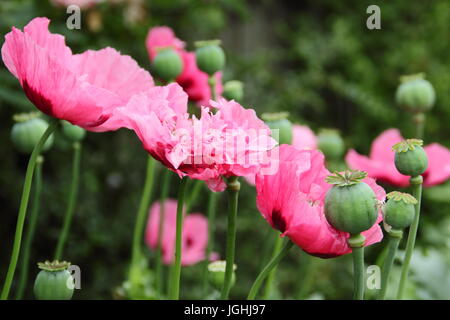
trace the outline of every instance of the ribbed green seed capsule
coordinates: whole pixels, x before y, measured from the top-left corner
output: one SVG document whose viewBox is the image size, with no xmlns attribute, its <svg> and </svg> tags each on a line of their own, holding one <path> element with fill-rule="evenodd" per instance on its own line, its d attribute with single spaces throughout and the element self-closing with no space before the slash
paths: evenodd
<svg viewBox="0 0 450 320">
<path fill-rule="evenodd" d="M 183 69 L 183 63 L 179 55 L 175 50 L 168 48 L 160 50 L 153 60 L 152 65 L 152 71 L 156 77 L 162 80 L 167 81 L 174 81 L 181 73 Z"/>
<path fill-rule="evenodd" d="M 388 200 L 384 207 L 384 222 L 393 228 L 397 230 L 401 230 L 410 226 L 413 221 L 415 215 L 415 211 L 414 204 L 418 202 L 415 198 L 408 194 L 398 192 L 394 191 L 387 195 Z"/>
<path fill-rule="evenodd" d="M 213 287 L 217 290 L 221 290 L 223 286 L 225 275 L 226 262 L 224 261 L 214 261 L 208 265 L 208 278 L 209 282 L 211 285 Z M 236 279 L 234 269 L 235 271 L 236 267 L 235 265 L 234 268 L 232 275 L 231 285 L 232 287 L 235 283 Z"/>
<path fill-rule="evenodd" d="M 424 173 L 428 166 L 428 159 L 426 153 L 422 147 L 422 141 L 417 139 L 408 139 L 393 146 L 393 150 L 395 151 L 395 165 L 398 171 L 403 174 L 414 177 L 420 175 Z"/>
<path fill-rule="evenodd" d="M 44 120 L 39 118 L 34 118 L 21 122 L 15 123 L 12 128 L 11 133 L 11 139 L 15 147 L 19 152 L 27 154 L 31 154 L 34 148 L 48 127 L 48 123 Z M 43 153 L 52 147 L 54 138 L 51 134 L 42 148 Z"/>
<path fill-rule="evenodd" d="M 318 135 L 318 147 L 324 154 L 327 160 L 333 160 L 340 159 L 345 151 L 345 147 L 344 142 L 342 138 L 337 130 L 329 129 L 322 129 Z"/>
<path fill-rule="evenodd" d="M 66 121 L 62 121 L 62 131 L 65 137 L 66 137 L 73 142 L 77 142 L 82 141 L 86 134 L 86 131 L 82 128 L 78 126 L 72 124 Z"/>
<path fill-rule="evenodd" d="M 217 72 L 223 69 L 225 65 L 225 55 L 221 47 L 213 42 L 199 42 L 199 46 L 196 50 L 196 60 L 198 68 L 202 71 L 206 73 L 211 76 Z"/>
<path fill-rule="evenodd" d="M 336 176 L 329 176 L 326 181 L 335 185 L 327 192 L 325 200 L 325 213 L 327 221 L 336 229 L 354 234 L 357 234 L 368 229 L 373 226 L 378 216 L 377 203 L 376 197 L 374 191 L 365 183 L 361 181 L 367 174 L 359 171 L 353 172 L 348 171 L 343 174 L 336 174 Z"/>
<path fill-rule="evenodd" d="M 34 291 L 35 297 L 39 300 L 70 300 L 74 294 L 73 278 L 67 269 L 71 263 L 54 261 L 54 262 L 46 261 L 45 263 L 40 263 L 38 264 L 41 269 L 36 278 L 34 286 Z"/>
<path fill-rule="evenodd" d="M 280 112 L 278 113 L 266 113 L 262 115 L 262 118 L 272 131 L 272 137 L 276 138 L 279 144 L 291 144 L 293 137 L 293 131 L 292 124 L 287 118 L 290 113 L 284 112 Z M 278 132 L 278 137 L 276 136 Z"/>
<path fill-rule="evenodd" d="M 230 81 L 229 81 L 224 84 L 223 91 L 222 95 L 228 100 L 232 100 L 239 101 L 243 98 L 244 91 L 243 90 L 243 85 L 241 81 L 234 80 Z"/>
<path fill-rule="evenodd" d="M 435 100 L 435 91 L 431 83 L 424 79 L 423 80 L 423 75 L 419 74 L 420 75 L 407 76 L 403 77 L 403 81 L 399 86 L 396 92 L 396 100 L 398 104 L 407 110 L 414 113 L 425 112 L 429 110 L 433 107 Z"/>
</svg>

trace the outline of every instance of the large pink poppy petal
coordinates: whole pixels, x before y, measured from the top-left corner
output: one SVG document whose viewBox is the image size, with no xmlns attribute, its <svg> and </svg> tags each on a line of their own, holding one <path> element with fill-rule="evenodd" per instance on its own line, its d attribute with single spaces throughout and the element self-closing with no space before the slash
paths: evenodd
<svg viewBox="0 0 450 320">
<path fill-rule="evenodd" d="M 450 150 L 441 145 L 437 143 L 432 143 L 424 148 L 428 157 L 428 167 L 424 175 L 425 178 L 424 183 L 425 186 L 430 186 L 437 185 L 444 182 L 450 178 Z"/>
<path fill-rule="evenodd" d="M 298 125 L 294 125 L 293 128 L 293 134 L 292 145 L 300 149 L 317 149 L 317 138 L 314 133 L 309 127 L 305 126 Z"/>
</svg>

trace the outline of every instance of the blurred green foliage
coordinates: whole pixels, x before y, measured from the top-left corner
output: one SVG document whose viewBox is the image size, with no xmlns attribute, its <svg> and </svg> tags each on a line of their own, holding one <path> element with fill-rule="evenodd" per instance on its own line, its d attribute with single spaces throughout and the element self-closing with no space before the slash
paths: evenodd
<svg viewBox="0 0 450 320">
<path fill-rule="evenodd" d="M 132 56 L 144 67 L 150 69 L 144 42 L 149 26 L 169 25 L 191 50 L 195 40 L 221 38 L 227 57 L 227 65 L 224 75 L 225 80 L 238 79 L 245 83 L 244 105 L 255 108 L 257 112 L 289 111 L 293 121 L 310 125 L 315 131 L 325 126 L 340 129 L 348 146 L 367 154 L 373 138 L 389 127 L 399 127 L 406 137 L 413 132 L 409 116 L 394 105 L 394 96 L 400 75 L 423 72 L 436 89 L 437 103 L 427 119 L 425 140 L 450 146 L 450 112 L 448 42 L 449 36 L 450 2 L 443 0 L 421 1 L 344 1 L 324 0 L 286 1 L 200 0 L 106 1 L 92 9 L 82 12 L 82 30 L 68 30 L 65 25 L 66 9 L 55 7 L 45 0 L 1 0 L 0 5 L 0 33 L 3 37 L 14 26 L 21 28 L 35 16 L 47 16 L 52 20 L 51 31 L 63 34 L 74 52 L 110 46 Z M 81 188 L 72 231 L 69 239 L 65 258 L 82 268 L 82 290 L 75 293 L 75 298 L 90 299 L 111 298 L 113 290 L 125 280 L 130 254 L 133 225 L 143 182 L 146 155 L 132 132 L 122 130 L 112 133 L 89 133 L 83 145 Z M 433 298 L 448 299 L 449 266 L 449 234 L 450 184 L 425 190 L 422 226 L 413 271 L 415 281 L 410 284 L 409 297 L 426 299 Z M 13 114 L 34 109 L 23 93 L 16 79 L 1 64 L 0 69 L 0 135 L 2 143 L 0 150 L 0 201 L 2 209 L 0 228 L 0 282 L 3 282 L 10 253 L 27 158 L 14 151 L 9 138 Z M 330 260 L 313 259 L 295 248 L 278 269 L 273 298 L 303 298 L 326 299 L 351 298 L 351 264 L 348 256 Z M 52 257 L 65 208 L 70 176 L 70 143 L 57 132 L 54 147 L 45 155 L 43 200 L 40 218 L 32 253 L 32 261 L 36 262 Z M 262 219 L 256 208 L 254 189 L 243 183 L 240 201 L 236 260 L 238 265 L 237 282 L 231 297 L 245 298 L 256 273 L 268 259 L 276 232 Z M 182 296 L 192 298 L 201 298 L 199 279 L 203 264 L 183 269 Z M 221 196 L 217 219 L 217 231 L 214 250 L 224 257 L 226 196 Z M 366 25 L 366 7 L 375 3 L 381 7 L 381 30 L 367 30 Z M 206 212 L 207 191 L 205 187 L 193 207 L 193 211 Z M 367 250 L 367 263 L 373 264 L 383 245 L 378 243 Z M 146 252 L 150 266 L 154 263 L 153 253 Z M 169 194 L 174 197 L 177 191 L 174 186 Z M 157 184 L 153 198 L 157 198 L 159 189 Z M 34 267 L 32 277 L 39 271 Z"/>
</svg>

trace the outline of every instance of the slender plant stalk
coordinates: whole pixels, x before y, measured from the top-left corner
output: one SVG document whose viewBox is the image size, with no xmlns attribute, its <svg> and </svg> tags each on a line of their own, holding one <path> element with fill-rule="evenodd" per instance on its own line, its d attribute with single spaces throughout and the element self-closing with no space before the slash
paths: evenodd
<svg viewBox="0 0 450 320">
<path fill-rule="evenodd" d="M 203 281 L 202 279 L 203 287 L 203 292 L 205 295 L 208 285 L 208 266 L 210 257 L 213 250 L 214 238 L 215 228 L 215 224 L 216 208 L 218 197 L 218 193 L 214 192 L 209 192 L 209 198 L 207 210 L 208 228 L 208 240 L 206 254 L 204 263 L 203 268 Z"/>
<path fill-rule="evenodd" d="M 28 163 L 22 195 L 18 216 L 14 241 L 12 254 L 5 281 L 0 298 L 2 300 L 8 299 L 9 294 L 20 252 L 23 228 L 26 216 L 30 192 L 31 189 L 36 161 L 41 151 L 44 144 L 53 131 L 55 130 L 58 124 L 58 120 L 54 118 L 50 122 L 48 127 L 34 148 Z"/>
<path fill-rule="evenodd" d="M 142 240 L 151 197 L 153 186 L 154 181 L 155 161 L 152 157 L 148 156 L 147 163 L 146 174 L 146 178 L 143 192 L 141 198 L 140 203 L 137 214 L 133 237 L 132 249 L 132 253 L 131 264 L 129 272 L 129 278 L 131 286 L 130 293 L 131 291 L 131 296 L 135 296 L 139 280 L 140 274 L 137 270 L 138 270 L 140 264 L 141 252 L 141 244 Z"/>
<path fill-rule="evenodd" d="M 364 247 L 358 247 L 356 248 L 352 248 L 352 252 L 354 271 L 354 293 L 353 300 L 364 300 Z"/>
<path fill-rule="evenodd" d="M 266 300 L 268 299 L 271 291 L 273 282 L 275 277 L 277 266 L 275 266 L 271 271 L 268 276 L 266 282 L 264 291 L 263 295 L 263 299 Z M 277 256 L 282 248 L 283 240 L 284 239 L 280 237 L 278 233 L 276 235 L 275 243 L 272 255 L 272 259 Z"/>
<path fill-rule="evenodd" d="M 55 260 L 61 260 L 63 253 L 64 247 L 68 236 L 72 221 L 78 194 L 79 188 L 80 168 L 81 150 L 81 146 L 80 142 L 74 142 L 73 146 L 72 179 L 66 212 L 64 218 L 63 227 L 60 234 L 55 252 Z"/>
<path fill-rule="evenodd" d="M 413 120 L 415 128 L 415 137 L 418 139 L 423 139 L 425 122 L 426 117 L 424 113 L 420 113 L 413 115 Z"/>
<path fill-rule="evenodd" d="M 44 160 L 42 156 L 39 156 L 36 162 L 34 190 L 32 202 L 32 207 L 30 215 L 30 218 L 27 230 L 27 233 L 24 239 L 24 249 L 22 258 L 22 262 L 20 266 L 20 270 L 19 283 L 16 295 L 16 300 L 20 300 L 23 298 L 28 278 L 29 266 L 30 255 L 31 247 L 33 241 L 39 214 L 40 207 L 40 203 L 42 187 L 42 165 Z"/>
<path fill-rule="evenodd" d="M 160 199 L 160 210 L 158 231 L 157 244 L 156 257 L 155 261 L 156 265 L 155 270 L 156 285 L 156 289 L 157 297 L 160 298 L 163 296 L 162 291 L 162 275 L 163 271 L 162 258 L 162 238 L 164 230 L 165 212 L 165 203 L 168 194 L 171 175 L 171 171 L 169 170 L 163 169 L 162 175 L 163 175 L 162 185 Z"/>
<path fill-rule="evenodd" d="M 269 274 L 278 264 L 286 255 L 290 249 L 293 245 L 293 242 L 289 241 L 287 242 L 286 242 L 283 248 L 279 251 L 277 256 L 274 256 L 260 273 L 253 284 L 247 297 L 247 300 L 254 300 L 258 292 L 258 291 L 264 280 Z"/>
<path fill-rule="evenodd" d="M 185 209 L 187 213 L 191 211 L 190 210 L 195 201 L 198 197 L 200 191 L 203 185 L 203 181 L 201 180 L 191 180 L 193 183 L 192 190 L 187 198 L 186 202 Z"/>
<path fill-rule="evenodd" d="M 422 190 L 422 186 L 423 180 L 422 176 L 417 176 L 410 179 L 410 183 L 412 187 L 412 195 L 417 199 L 417 203 L 415 206 L 415 214 L 413 222 L 409 230 L 406 247 L 405 257 L 403 263 L 401 275 L 400 282 L 397 294 L 397 299 L 402 299 L 405 289 L 408 275 L 409 271 L 409 267 L 414 249 L 420 218 L 420 211 Z"/>
<path fill-rule="evenodd" d="M 181 271 L 182 240 L 183 214 L 183 208 L 186 188 L 187 182 L 187 178 L 182 178 L 180 182 L 178 193 L 177 213 L 176 220 L 176 229 L 175 252 L 175 259 L 174 263 L 172 267 L 169 286 L 169 299 L 174 300 L 178 300 L 179 298 Z"/>
<path fill-rule="evenodd" d="M 402 237 L 401 232 L 397 235 L 395 234 L 393 235 L 389 234 L 388 247 L 388 252 L 384 262 L 382 270 L 381 283 L 381 289 L 379 295 L 379 300 L 384 300 L 386 296 L 387 289 L 390 271 L 392 267 L 400 241 Z"/>
<path fill-rule="evenodd" d="M 232 280 L 232 276 L 234 267 L 235 249 L 236 228 L 236 224 L 238 203 L 238 197 L 240 188 L 240 184 L 237 177 L 229 177 L 227 183 L 227 189 L 229 197 L 229 204 L 227 233 L 226 256 L 226 266 L 225 271 L 224 282 L 221 294 L 221 299 L 223 300 L 228 299 L 229 293 L 231 288 Z"/>
</svg>

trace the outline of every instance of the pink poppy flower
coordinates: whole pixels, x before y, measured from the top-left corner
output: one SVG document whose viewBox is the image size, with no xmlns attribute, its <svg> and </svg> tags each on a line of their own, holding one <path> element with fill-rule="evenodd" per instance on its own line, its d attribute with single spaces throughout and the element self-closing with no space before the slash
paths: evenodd
<svg viewBox="0 0 450 320">
<path fill-rule="evenodd" d="M 63 36 L 48 32 L 48 26 L 50 22 L 47 18 L 34 18 L 22 31 L 13 27 L 11 32 L 5 36 L 6 40 L 2 47 L 2 58 L 9 71 L 18 79 L 25 93 L 31 102 L 40 110 L 47 115 L 67 121 L 91 131 L 102 131 L 119 129 L 109 121 L 115 108 L 125 105 L 132 95 L 146 90 L 153 85 L 153 80 L 149 73 L 141 68 L 137 64 L 131 57 L 122 55 L 112 48 L 107 48 L 96 51 L 89 50 L 81 54 L 72 54 L 71 49 L 67 47 Z"/>
<path fill-rule="evenodd" d="M 346 161 L 351 168 L 365 171 L 372 177 L 386 182 L 393 185 L 401 187 L 405 187 L 409 185 L 409 176 L 403 175 L 397 171 L 394 161 L 395 154 L 392 150 L 392 146 L 403 139 L 398 129 L 388 129 L 381 134 L 373 141 L 369 157 L 361 155 L 352 149 L 346 154 Z M 437 143 L 433 143 L 424 147 L 424 149 L 427 154 L 429 163 L 427 169 L 423 174 L 425 186 L 433 186 L 444 182 L 450 178 L 450 150 Z"/>
<path fill-rule="evenodd" d="M 313 131 L 307 126 L 301 125 L 293 125 L 293 132 L 292 145 L 297 148 L 301 150 L 304 149 L 317 149 L 317 138 Z"/>
<path fill-rule="evenodd" d="M 183 223 L 182 242 L 182 249 L 181 262 L 183 266 L 187 266 L 195 264 L 205 259 L 208 240 L 208 224 L 207 220 L 202 214 L 196 213 L 185 215 Z M 176 231 L 176 219 L 177 201 L 173 199 L 167 199 L 164 205 L 164 227 L 163 227 L 161 243 L 163 262 L 170 265 L 174 260 Z M 153 249 L 157 248 L 160 216 L 160 202 L 155 202 L 150 209 L 145 238 L 146 244 Z"/>
<path fill-rule="evenodd" d="M 164 26 L 150 28 L 146 41 L 146 45 L 150 60 L 153 60 L 157 53 L 159 48 L 170 47 L 176 50 L 180 55 L 183 62 L 183 72 L 177 77 L 176 82 L 180 84 L 187 93 L 190 100 L 196 102 L 200 105 L 207 105 L 211 98 L 211 94 L 208 82 L 208 75 L 197 68 L 195 54 L 196 53 L 185 51 L 185 43 L 176 37 L 172 29 Z M 222 72 L 215 73 L 216 81 L 216 91 L 219 97 L 223 91 L 222 82 Z"/>
<path fill-rule="evenodd" d="M 86 9 L 90 8 L 94 6 L 101 1 L 99 0 L 51 0 L 50 2 L 54 5 L 58 6 L 67 7 L 71 5 L 75 5 L 81 8 L 82 9 Z"/>
<path fill-rule="evenodd" d="M 331 186 L 324 180 L 329 173 L 324 164 L 324 155 L 318 150 L 301 150 L 289 145 L 280 145 L 279 150 L 279 158 L 272 161 L 279 161 L 278 172 L 273 175 L 256 174 L 257 206 L 262 215 L 272 227 L 280 231 L 282 237 L 287 236 L 298 246 L 306 252 L 312 255 L 324 258 L 328 258 L 350 253 L 352 249 L 347 245 L 348 233 L 336 230 L 326 220 L 324 209 L 324 201 L 326 193 Z M 378 219 L 375 225 L 363 233 L 366 238 L 366 246 L 381 241 L 383 236 L 379 223 L 383 218 L 380 210 Z M 379 201 L 385 199 L 385 191 L 370 178 L 363 180 L 373 189 Z"/>
<path fill-rule="evenodd" d="M 159 92 L 165 90 L 170 90 L 171 94 L 156 93 L 160 100 L 150 98 L 145 94 L 136 95 L 127 106 L 117 109 L 123 118 L 128 120 L 127 127 L 132 128 L 142 142 L 144 148 L 155 158 L 181 177 L 186 176 L 205 181 L 212 191 L 223 191 L 226 186 L 222 178 L 233 176 L 243 176 L 256 173 L 261 167 L 270 166 L 266 153 L 275 146 L 276 142 L 270 135 L 270 130 L 263 121 L 258 118 L 254 110 L 244 108 L 236 102 L 221 99 L 217 102 L 211 101 L 211 105 L 218 110 L 215 114 L 210 112 L 210 108 L 202 108 L 201 118 L 191 117 L 186 113 L 187 95 L 178 84 L 172 84 L 166 87 L 155 87 L 152 91 Z"/>
<path fill-rule="evenodd" d="M 312 130 L 308 126 L 298 125 L 293 125 L 293 129 L 292 146 L 293 146 L 300 150 L 306 149 L 313 150 L 317 149 L 317 138 Z M 255 185 L 255 175 L 250 175 L 244 177 L 247 183 L 253 186 Z"/>
</svg>

